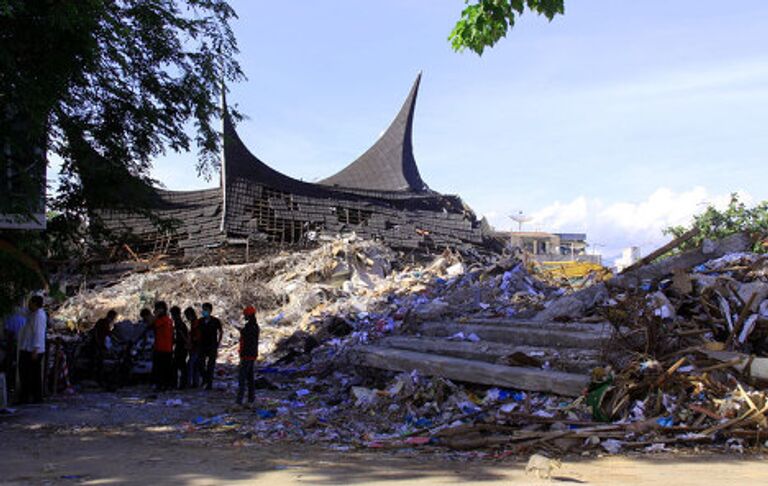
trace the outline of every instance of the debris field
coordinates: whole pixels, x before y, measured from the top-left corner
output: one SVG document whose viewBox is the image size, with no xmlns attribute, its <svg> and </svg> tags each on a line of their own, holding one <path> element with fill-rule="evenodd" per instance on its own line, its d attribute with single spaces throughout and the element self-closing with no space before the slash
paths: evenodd
<svg viewBox="0 0 768 486">
<path fill-rule="evenodd" d="M 296 443 L 319 444 L 335 449 L 366 448 L 470 451 L 474 454 L 611 454 L 634 451 L 656 452 L 687 448 L 745 452 L 766 445 L 768 356 L 768 257 L 750 252 L 751 238 L 738 234 L 677 255 L 646 262 L 613 277 L 588 278 L 585 285 L 561 286 L 539 278 L 515 255 L 448 251 L 432 257 L 410 260 L 380 244 L 349 236 L 328 241 L 315 250 L 276 255 L 253 264 L 158 271 L 131 275 L 115 285 L 83 291 L 56 311 L 57 334 L 73 348 L 88 325 L 110 308 L 127 320 L 157 298 L 182 307 L 210 301 L 227 328 L 216 385 L 219 393 L 234 397 L 237 356 L 234 332 L 242 306 L 256 305 L 262 333 L 257 399 L 254 406 L 174 424 L 180 434 L 216 433 L 242 444 Z M 182 391 L 152 402 L 172 407 L 207 398 Z"/>
</svg>

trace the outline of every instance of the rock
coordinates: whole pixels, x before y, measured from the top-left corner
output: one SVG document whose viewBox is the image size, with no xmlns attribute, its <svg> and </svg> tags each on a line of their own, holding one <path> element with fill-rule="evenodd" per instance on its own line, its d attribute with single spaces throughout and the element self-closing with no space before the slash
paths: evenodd
<svg viewBox="0 0 768 486">
<path fill-rule="evenodd" d="M 688 272 L 684 269 L 678 269 L 673 272 L 672 284 L 671 288 L 681 295 L 686 295 L 690 294 L 693 290 L 693 286 L 692 279 Z"/>
<path fill-rule="evenodd" d="M 654 308 L 654 314 L 664 320 L 671 320 L 675 319 L 676 315 L 675 307 L 669 300 L 663 292 L 658 291 L 648 296 L 648 298 Z"/>
<path fill-rule="evenodd" d="M 760 305 L 768 296 L 768 283 L 760 281 L 754 281 L 752 282 L 741 284 L 736 291 L 743 302 L 747 303 L 753 294 L 757 294 L 756 298 L 754 299 L 750 308 L 752 312 L 757 312 Z"/>
<path fill-rule="evenodd" d="M 416 306 L 413 310 L 413 314 L 414 316 L 423 320 L 430 320 L 438 318 L 444 315 L 448 312 L 450 305 L 446 302 L 439 299 L 436 299 Z"/>
<path fill-rule="evenodd" d="M 603 302 L 609 298 L 609 294 L 604 283 L 600 283 L 583 290 L 570 295 L 565 296 L 553 301 L 542 311 L 533 318 L 538 321 L 548 321 L 568 319 L 574 319 L 583 315 L 585 311 Z"/>
</svg>

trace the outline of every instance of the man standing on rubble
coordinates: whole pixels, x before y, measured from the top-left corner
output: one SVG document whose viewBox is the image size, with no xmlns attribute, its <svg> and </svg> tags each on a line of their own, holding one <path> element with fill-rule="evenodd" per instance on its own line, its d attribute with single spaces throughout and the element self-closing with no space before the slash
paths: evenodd
<svg viewBox="0 0 768 486">
<path fill-rule="evenodd" d="M 154 330 L 155 339 L 154 342 L 153 365 L 152 371 L 158 391 L 164 391 L 170 388 L 173 384 L 173 338 L 174 326 L 173 322 L 167 313 L 168 310 L 166 302 L 160 301 L 155 303 L 154 314 L 154 319 L 150 327 Z"/>
<path fill-rule="evenodd" d="M 174 378 L 174 384 L 180 389 L 185 389 L 188 385 L 188 376 L 187 359 L 189 344 L 189 331 L 181 315 L 181 309 L 177 306 L 172 306 L 170 312 L 174 325 L 174 347 L 173 364 L 174 370 L 173 374 Z"/>
<path fill-rule="evenodd" d="M 19 373 L 20 377 L 19 396 L 20 403 L 42 403 L 43 388 L 42 383 L 42 374 L 44 357 L 46 346 L 46 338 L 47 318 L 43 308 L 43 297 L 39 295 L 30 297 L 28 305 L 29 312 L 26 322 L 19 332 L 18 342 L 19 352 Z"/>
<path fill-rule="evenodd" d="M 204 374 L 203 378 L 206 390 L 211 390 L 213 382 L 218 348 L 223 337 L 223 328 L 220 320 L 212 315 L 212 304 L 205 302 L 202 306 L 202 317 L 200 321 L 200 331 L 201 335 L 200 352 L 200 356 L 203 361 Z"/>
<path fill-rule="evenodd" d="M 248 403 L 252 404 L 255 399 L 254 366 L 258 356 L 258 347 L 260 330 L 256 318 L 256 309 L 252 306 L 248 306 L 242 311 L 247 324 L 240 331 L 239 354 L 240 360 L 238 381 L 237 404 L 242 405 L 246 385 L 248 390 Z"/>
</svg>

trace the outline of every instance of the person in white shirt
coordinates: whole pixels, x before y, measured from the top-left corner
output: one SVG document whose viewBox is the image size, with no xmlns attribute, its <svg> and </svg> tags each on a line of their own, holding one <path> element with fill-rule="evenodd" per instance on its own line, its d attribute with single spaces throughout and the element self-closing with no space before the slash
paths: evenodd
<svg viewBox="0 0 768 486">
<path fill-rule="evenodd" d="M 42 403 L 42 368 L 44 359 L 46 340 L 47 317 L 43 309 L 43 296 L 36 295 L 31 297 L 28 304 L 29 312 L 26 323 L 20 330 L 18 339 L 19 357 L 19 374 L 20 378 L 19 399 L 21 403 Z"/>
</svg>

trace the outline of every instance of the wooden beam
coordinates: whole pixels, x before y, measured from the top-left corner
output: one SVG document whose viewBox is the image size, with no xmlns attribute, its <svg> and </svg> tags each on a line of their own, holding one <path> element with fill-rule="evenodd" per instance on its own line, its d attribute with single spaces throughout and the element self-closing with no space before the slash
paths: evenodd
<svg viewBox="0 0 768 486">
<path fill-rule="evenodd" d="M 702 352 L 711 358 L 719 361 L 723 363 L 727 363 L 740 372 L 763 381 L 768 381 L 768 358 L 760 357 L 755 357 L 742 353 L 730 351 L 716 351 L 702 350 Z"/>
<path fill-rule="evenodd" d="M 699 228 L 694 228 L 686 232 L 679 237 L 674 239 L 631 265 L 625 268 L 621 273 L 629 272 L 635 269 L 650 263 L 659 257 L 678 247 L 684 243 L 701 234 Z"/>
</svg>

